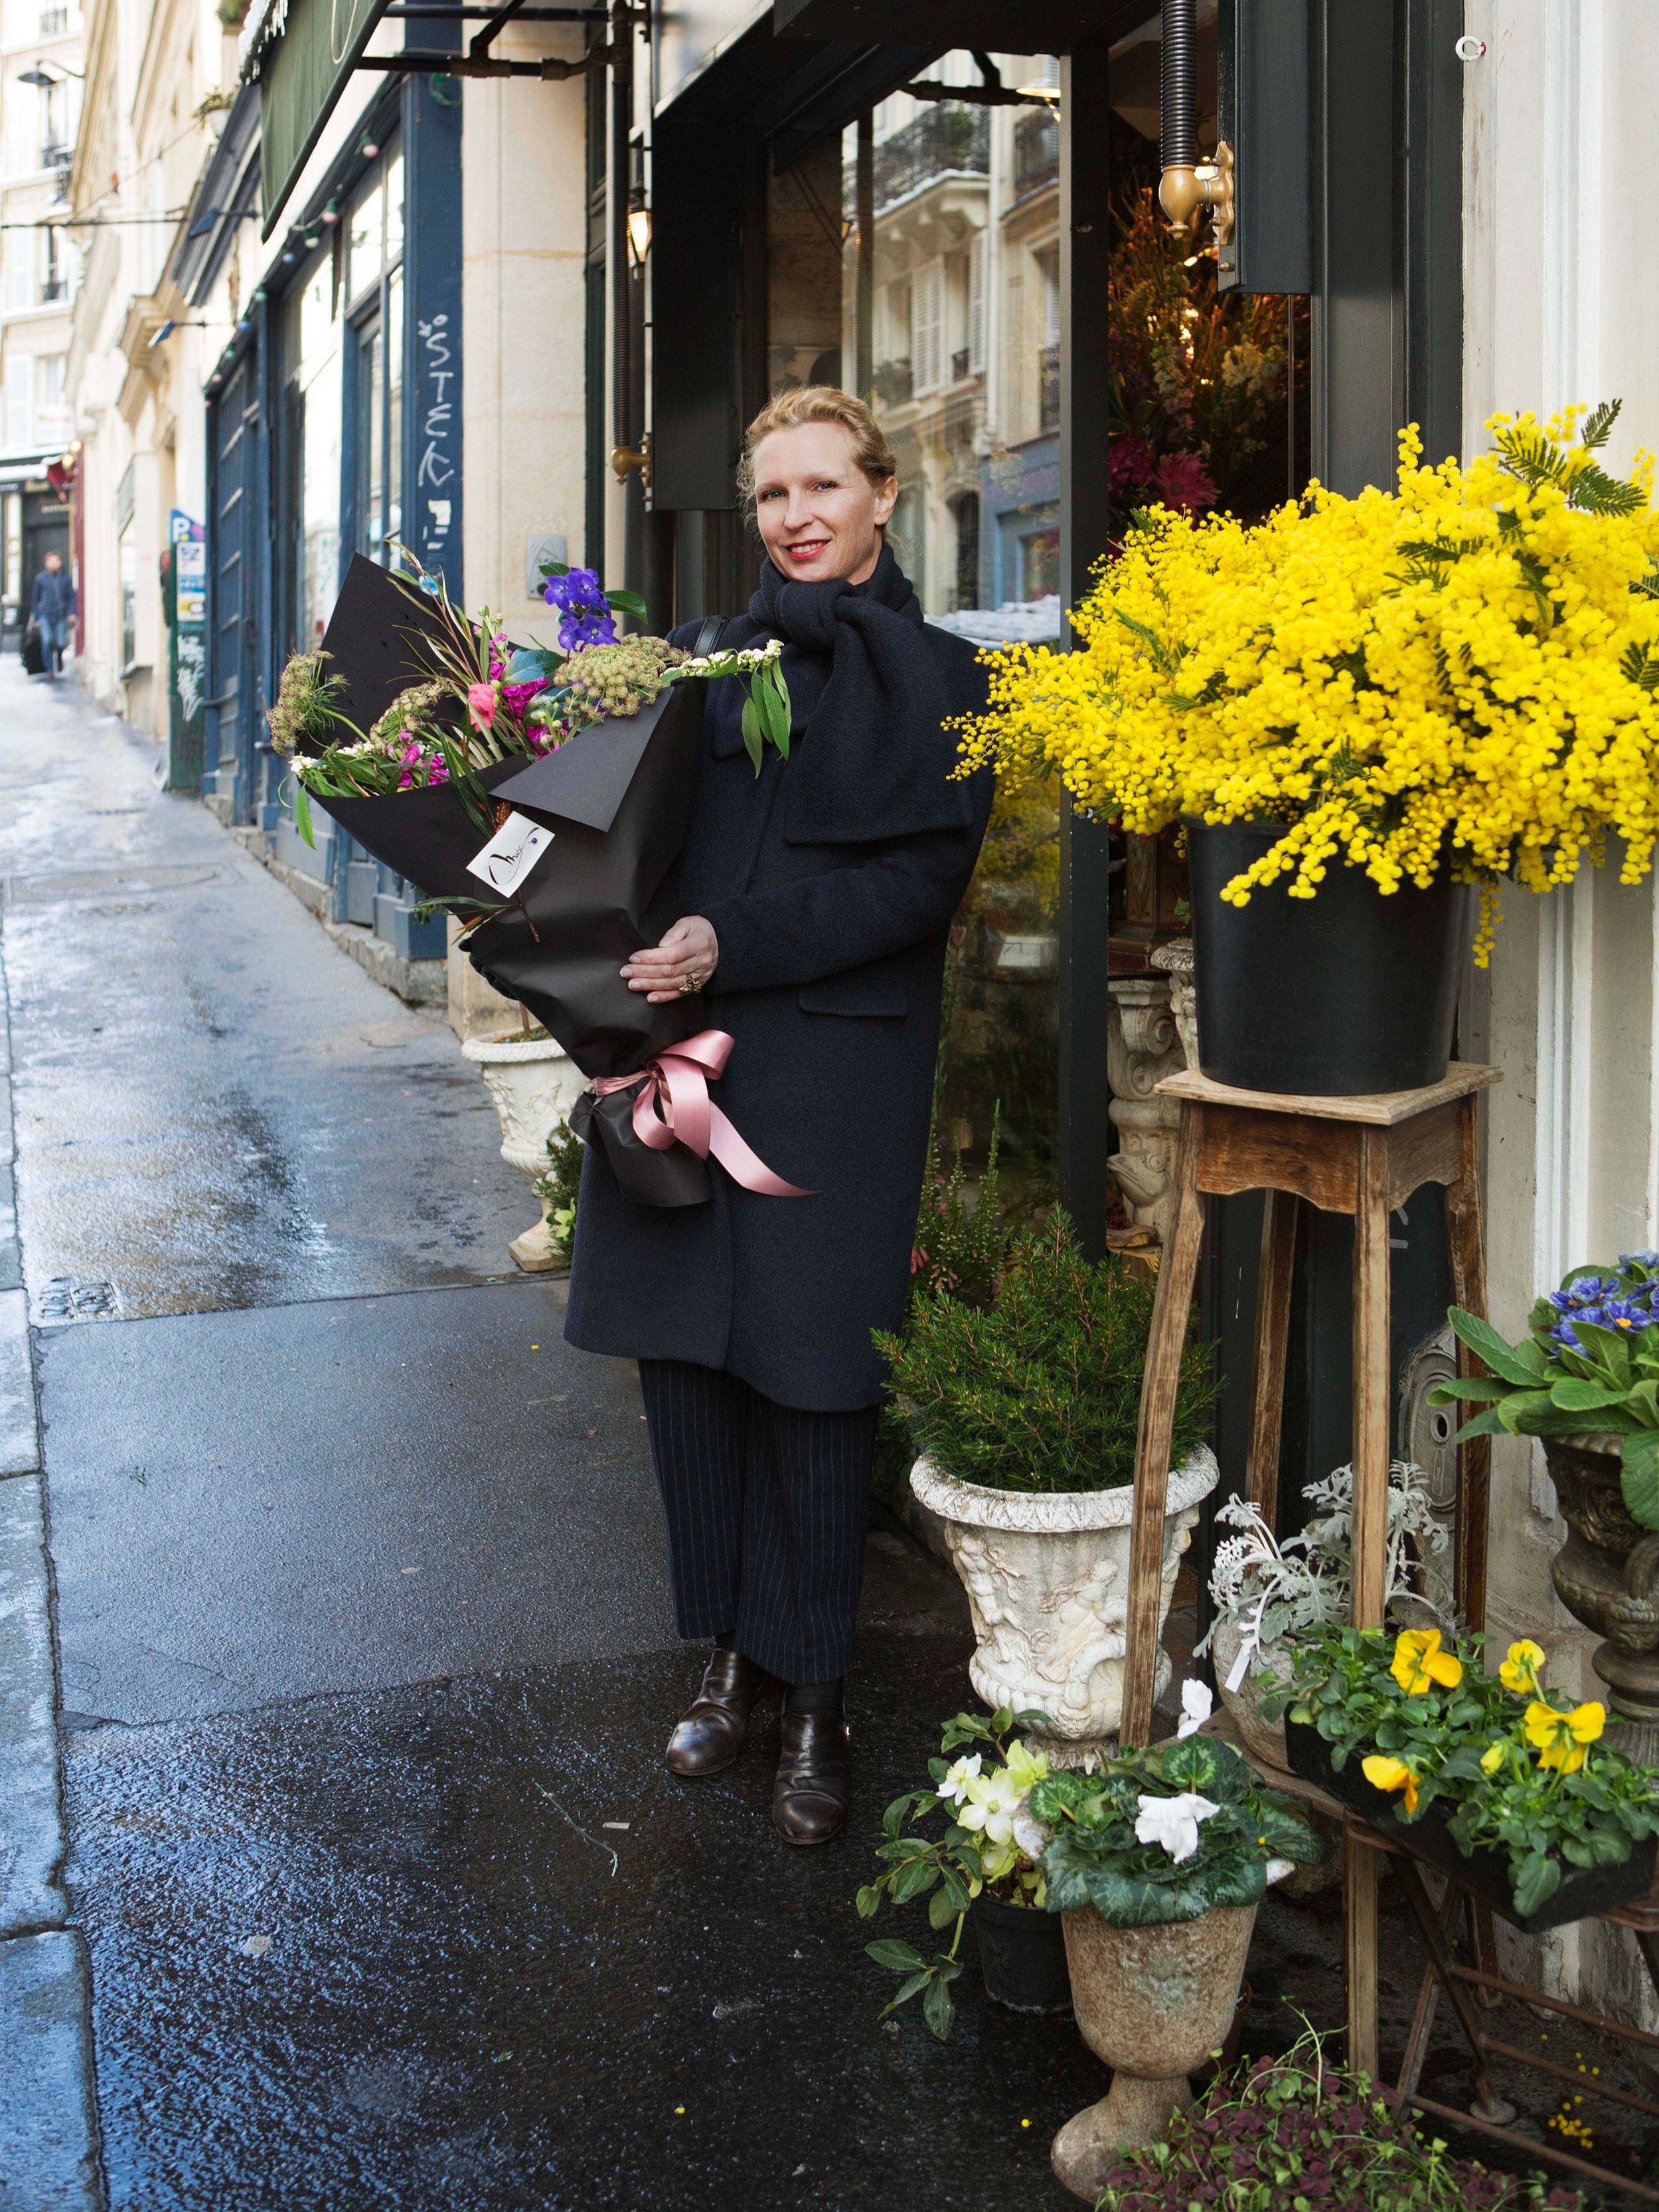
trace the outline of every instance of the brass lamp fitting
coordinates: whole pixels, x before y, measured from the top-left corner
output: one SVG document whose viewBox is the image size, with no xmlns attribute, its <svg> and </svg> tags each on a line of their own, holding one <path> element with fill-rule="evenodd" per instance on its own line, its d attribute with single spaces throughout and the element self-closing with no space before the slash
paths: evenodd
<svg viewBox="0 0 1659 2212">
<path fill-rule="evenodd" d="M 1174 235 L 1184 238 L 1192 234 L 1205 209 L 1211 212 L 1218 244 L 1230 240 L 1234 223 L 1234 155 L 1224 140 L 1217 144 L 1213 161 L 1193 166 L 1171 165 L 1162 171 L 1158 198 Z"/>
<path fill-rule="evenodd" d="M 643 486 L 650 489 L 651 437 L 647 434 L 637 447 L 622 443 L 614 446 L 610 457 L 614 475 L 619 483 L 625 484 L 629 474 L 636 469 L 639 471 Z"/>
</svg>

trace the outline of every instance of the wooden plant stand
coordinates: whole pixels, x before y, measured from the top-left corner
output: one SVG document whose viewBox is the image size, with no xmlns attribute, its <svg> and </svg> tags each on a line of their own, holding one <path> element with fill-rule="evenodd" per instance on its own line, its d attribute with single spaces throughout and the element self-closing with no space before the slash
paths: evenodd
<svg viewBox="0 0 1659 2212">
<path fill-rule="evenodd" d="M 1500 1079 L 1492 1067 L 1454 1063 L 1442 1083 L 1414 1091 L 1357 1097 L 1296 1097 L 1235 1090 L 1188 1070 L 1167 1077 L 1157 1091 L 1180 1100 L 1173 1213 L 1159 1273 L 1140 1409 L 1130 1572 L 1122 1743 L 1138 1746 L 1150 1741 L 1158 1640 L 1162 1538 L 1174 1409 L 1202 1237 L 1205 1196 L 1266 1191 L 1247 1492 L 1272 1526 L 1275 1518 L 1297 1201 L 1355 1218 L 1353 1325 L 1353 1620 L 1359 1627 L 1383 1623 L 1391 1421 L 1389 1222 L 1392 1211 L 1425 1182 L 1444 1187 L 1457 1302 L 1484 1316 L 1485 1286 L 1477 1152 L 1477 1094 Z M 1345 1895 L 1348 2053 L 1351 2065 L 1377 2075 L 1377 1850 L 1350 1832 Z M 1458 1608 L 1470 1628 L 1484 1626 L 1490 1455 L 1484 1437 L 1460 1447 L 1455 1532 Z M 1459 1372 L 1473 1371 L 1460 1343 Z"/>
</svg>

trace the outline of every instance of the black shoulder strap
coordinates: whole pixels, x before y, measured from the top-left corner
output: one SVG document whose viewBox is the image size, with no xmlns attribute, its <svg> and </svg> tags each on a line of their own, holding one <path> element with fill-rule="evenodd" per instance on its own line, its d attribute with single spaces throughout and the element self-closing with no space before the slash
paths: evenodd
<svg viewBox="0 0 1659 2212">
<path fill-rule="evenodd" d="M 701 658 L 711 653 L 717 647 L 727 618 L 719 614 L 711 614 L 704 619 L 693 643 L 692 658 Z"/>
</svg>

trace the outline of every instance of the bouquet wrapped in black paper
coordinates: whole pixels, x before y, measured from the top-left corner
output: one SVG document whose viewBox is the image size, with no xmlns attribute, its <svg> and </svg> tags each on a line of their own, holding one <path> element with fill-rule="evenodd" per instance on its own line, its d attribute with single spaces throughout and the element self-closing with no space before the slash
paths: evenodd
<svg viewBox="0 0 1659 2212">
<path fill-rule="evenodd" d="M 700 996 L 654 1006 L 619 973 L 633 951 L 657 942 L 675 917 L 670 878 L 686 828 L 701 746 L 701 679 L 732 673 L 748 684 L 744 731 L 758 769 L 764 743 L 788 753 L 790 712 L 777 647 L 689 657 L 655 636 L 615 637 L 609 606 L 637 607 L 626 593 L 601 594 L 590 572 L 574 572 L 557 652 L 511 647 L 488 613 L 468 617 L 429 579 L 413 578 L 355 559 L 320 650 L 290 661 L 271 722 L 273 741 L 294 767 L 296 826 L 309 842 L 313 800 L 361 845 L 465 923 L 461 943 L 485 980 L 536 1017 L 597 1087 L 580 1102 L 570 1126 L 603 1145 L 625 1189 L 641 1202 L 683 1206 L 705 1198 L 710 1149 L 752 1187 L 786 1194 L 705 1097 L 730 1042 L 704 1028 Z"/>
</svg>

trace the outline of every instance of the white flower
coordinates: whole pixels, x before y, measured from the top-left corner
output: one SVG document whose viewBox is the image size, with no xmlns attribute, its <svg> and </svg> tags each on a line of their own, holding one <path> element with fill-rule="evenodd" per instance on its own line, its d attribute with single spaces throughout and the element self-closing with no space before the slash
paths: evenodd
<svg viewBox="0 0 1659 2212">
<path fill-rule="evenodd" d="M 1213 1696 L 1207 1686 L 1199 1680 L 1186 1680 L 1181 1685 L 1182 1717 L 1177 1727 L 1176 1734 L 1178 1740 L 1192 1735 L 1211 1717 L 1213 1708 Z"/>
<path fill-rule="evenodd" d="M 1138 1801 L 1137 1839 L 1144 1844 L 1158 1844 L 1177 1864 L 1192 1856 L 1198 1849 L 1199 1824 L 1215 1814 L 1221 1808 L 1196 1793 L 1184 1793 L 1171 1798 L 1141 1794 Z"/>
<path fill-rule="evenodd" d="M 938 1786 L 937 1794 L 942 1800 L 961 1805 L 966 1802 L 970 1783 L 979 1774 L 982 1763 L 981 1754 L 976 1753 L 970 1757 L 959 1758 L 948 1770 L 944 1778 Z"/>
<path fill-rule="evenodd" d="M 1014 1784 L 1005 1769 L 991 1773 L 976 1775 L 967 1784 L 967 1797 L 957 1816 L 961 1826 L 971 1832 L 982 1832 L 987 1842 L 1004 1845 L 1012 1840 L 1014 1815 L 1022 1807 L 1024 1793 Z"/>
</svg>

